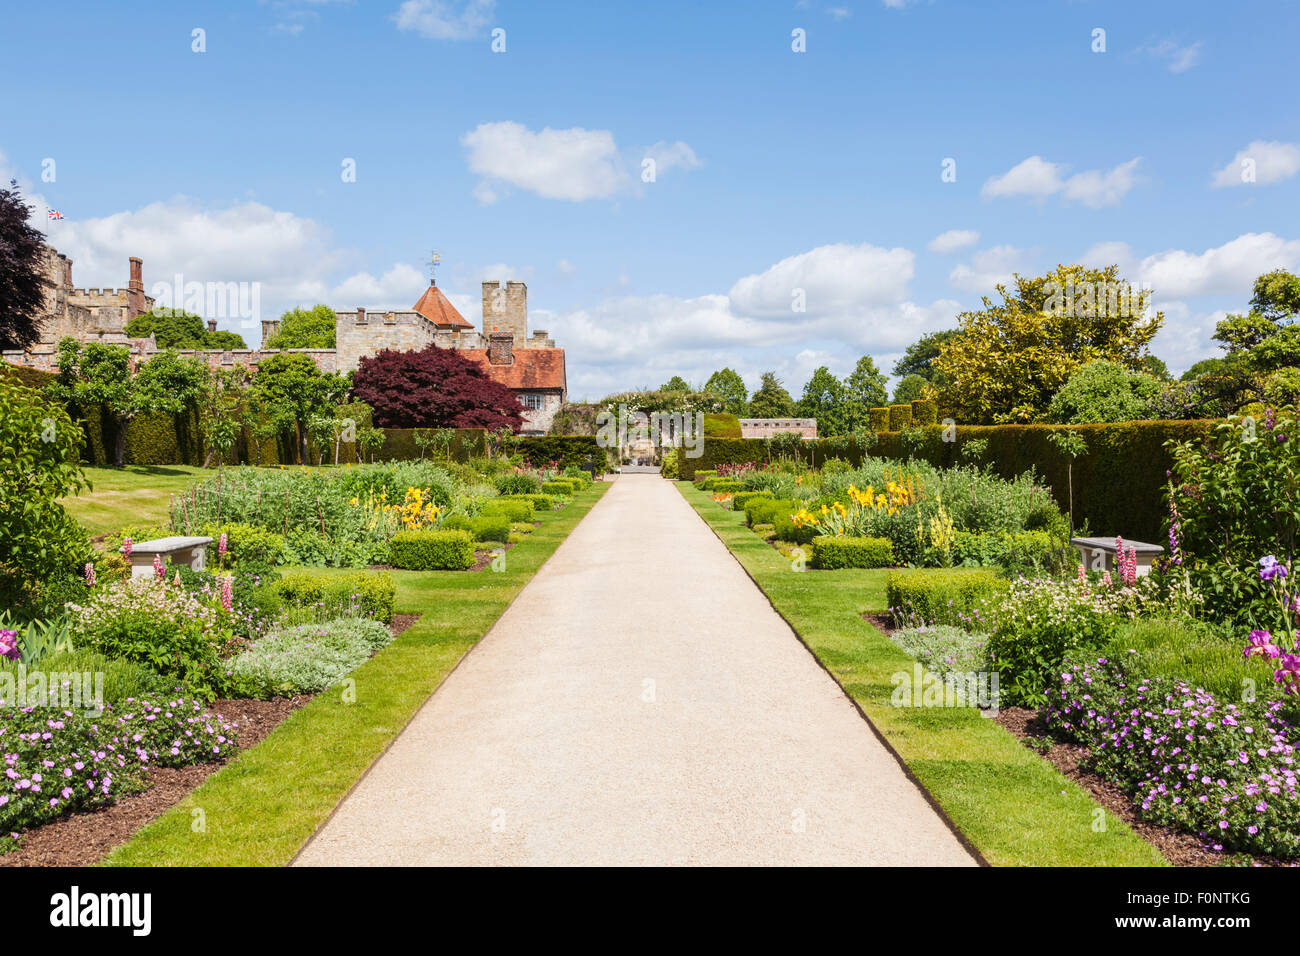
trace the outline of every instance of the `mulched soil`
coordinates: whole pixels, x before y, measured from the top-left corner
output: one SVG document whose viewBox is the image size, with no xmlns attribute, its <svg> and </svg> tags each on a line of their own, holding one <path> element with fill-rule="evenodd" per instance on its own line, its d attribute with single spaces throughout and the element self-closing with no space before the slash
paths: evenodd
<svg viewBox="0 0 1300 956">
<path fill-rule="evenodd" d="M 120 798 L 113 805 L 88 813 L 76 814 L 24 832 L 20 846 L 9 853 L 0 854 L 0 866 L 87 866 L 99 862 L 141 828 L 180 802 L 231 758 L 225 760 L 178 768 L 153 767 L 147 771 L 148 789 L 141 793 Z M 315 695 L 309 694 L 265 701 L 248 699 L 216 700 L 209 709 L 234 723 L 239 730 L 238 743 L 240 750 L 248 749 L 266 737 L 294 711 L 311 701 Z M 397 614 L 389 627 L 395 638 L 420 619 L 418 614 Z"/>
<path fill-rule="evenodd" d="M 1242 853 L 1226 854 L 1212 850 L 1197 836 L 1170 827 L 1154 824 L 1140 819 L 1135 811 L 1133 800 L 1116 786 L 1095 773 L 1080 766 L 1088 754 L 1087 748 L 1057 739 L 1035 710 L 1019 707 L 1000 707 L 995 718 L 996 722 L 1023 742 L 1031 738 L 1038 742 L 1051 738 L 1050 749 L 1044 751 L 1036 746 L 1025 745 L 1051 763 L 1065 776 L 1086 790 L 1109 814 L 1122 820 L 1137 834 L 1157 848 L 1170 863 L 1176 866 L 1220 866 L 1226 863 L 1271 867 L 1294 867 L 1300 864 Z M 894 630 L 890 615 L 881 613 L 864 613 L 862 617 L 887 635 Z"/>
</svg>

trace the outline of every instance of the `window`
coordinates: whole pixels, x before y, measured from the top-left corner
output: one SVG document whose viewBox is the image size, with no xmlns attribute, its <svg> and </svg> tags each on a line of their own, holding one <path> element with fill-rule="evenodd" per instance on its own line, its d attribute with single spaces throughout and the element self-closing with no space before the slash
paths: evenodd
<svg viewBox="0 0 1300 956">
<path fill-rule="evenodd" d="M 531 410 L 540 410 L 543 406 L 543 395 L 536 393 L 522 393 L 519 397 L 520 404 L 526 409 Z"/>
</svg>

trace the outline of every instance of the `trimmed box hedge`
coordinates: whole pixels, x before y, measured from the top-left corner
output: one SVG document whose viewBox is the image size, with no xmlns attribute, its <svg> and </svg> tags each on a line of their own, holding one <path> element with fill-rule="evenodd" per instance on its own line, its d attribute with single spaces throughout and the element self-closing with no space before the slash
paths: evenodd
<svg viewBox="0 0 1300 956">
<path fill-rule="evenodd" d="M 555 499 L 552 495 L 540 493 L 530 494 L 521 493 L 502 496 L 491 500 L 500 501 L 524 501 L 531 504 L 535 513 L 540 512 L 548 512 L 554 509 Z"/>
<path fill-rule="evenodd" d="M 743 491 L 743 483 L 735 479 L 715 478 L 706 482 L 707 490 L 714 493 L 734 493 Z"/>
<path fill-rule="evenodd" d="M 473 566 L 475 558 L 473 536 L 466 530 L 426 531 L 401 531 L 390 540 L 390 563 L 395 567 L 412 570 L 464 570 Z"/>
<path fill-rule="evenodd" d="M 963 569 L 909 569 L 890 572 L 886 582 L 886 600 L 896 626 L 900 625 L 900 611 L 914 617 L 919 617 L 929 624 L 945 624 L 957 626 L 970 626 L 961 616 L 969 615 L 980 601 L 1006 588 L 1009 584 L 992 570 L 981 568 Z"/>
<path fill-rule="evenodd" d="M 303 569 L 295 569 L 286 572 L 271 585 L 273 592 L 283 601 L 304 606 L 322 603 L 328 608 L 349 608 L 356 603 L 362 613 L 384 623 L 391 623 L 394 614 L 395 584 L 392 575 L 384 572 L 364 571 L 325 575 Z"/>
<path fill-rule="evenodd" d="M 743 507 L 747 522 L 751 528 L 761 524 L 774 525 L 776 518 L 779 514 L 790 514 L 797 509 L 798 503 L 791 499 L 781 499 L 756 497 L 748 500 Z"/>
<path fill-rule="evenodd" d="M 912 427 L 912 405 L 897 404 L 889 407 L 889 431 L 900 431 Z"/>
<path fill-rule="evenodd" d="M 794 526 L 792 512 L 784 512 L 776 515 L 774 521 L 775 536 L 778 540 L 805 545 L 809 545 L 819 533 L 819 529 L 815 525 Z"/>
<path fill-rule="evenodd" d="M 761 498 L 772 498 L 772 492 L 765 490 L 759 491 L 741 491 L 734 493 L 731 502 L 732 511 L 744 511 L 746 505 L 749 501 Z"/>
<path fill-rule="evenodd" d="M 572 482 L 566 479 L 557 479 L 552 481 L 541 483 L 541 489 L 543 493 L 555 496 L 572 497 L 574 490 Z"/>
<path fill-rule="evenodd" d="M 533 502 L 529 500 L 504 500 L 500 498 L 493 498 L 484 502 L 481 513 L 484 515 L 501 516 L 507 517 L 511 522 L 533 522 L 535 518 L 535 510 Z"/>
<path fill-rule="evenodd" d="M 937 405 L 933 400 L 919 399 L 911 402 L 912 412 L 912 425 L 920 427 L 937 424 Z"/>
<path fill-rule="evenodd" d="M 890 409 L 887 407 L 877 407 L 869 410 L 869 416 L 868 420 L 870 429 L 874 432 L 879 433 L 889 430 Z"/>
<path fill-rule="evenodd" d="M 510 519 L 503 515 L 489 515 L 472 517 L 464 515 L 452 515 L 441 522 L 440 530 L 461 530 L 469 532 L 476 541 L 507 541 L 511 523 Z"/>
<path fill-rule="evenodd" d="M 843 537 L 822 535 L 812 539 L 812 567 L 824 570 L 833 570 L 853 568 L 878 568 L 891 566 L 894 562 L 893 548 L 889 539 L 869 537 Z"/>
</svg>

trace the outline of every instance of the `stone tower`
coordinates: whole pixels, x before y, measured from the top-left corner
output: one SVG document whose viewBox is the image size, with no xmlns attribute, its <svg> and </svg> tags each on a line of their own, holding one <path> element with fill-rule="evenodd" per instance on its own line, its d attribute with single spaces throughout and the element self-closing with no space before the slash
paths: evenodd
<svg viewBox="0 0 1300 956">
<path fill-rule="evenodd" d="M 515 347 L 524 348 L 527 338 L 527 288 L 523 281 L 508 281 L 503 290 L 499 281 L 483 281 L 482 286 L 482 296 L 483 336 L 490 341 L 494 332 L 509 332 L 513 334 Z"/>
</svg>

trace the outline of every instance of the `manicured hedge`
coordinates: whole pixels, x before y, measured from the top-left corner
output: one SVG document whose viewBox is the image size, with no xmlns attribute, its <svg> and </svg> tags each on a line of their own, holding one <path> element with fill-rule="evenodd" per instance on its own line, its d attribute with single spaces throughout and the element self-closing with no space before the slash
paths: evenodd
<svg viewBox="0 0 1300 956">
<path fill-rule="evenodd" d="M 510 531 L 511 520 L 506 515 L 485 515 L 474 517 L 462 515 L 455 515 L 447 518 L 441 523 L 440 528 L 447 531 L 462 530 L 470 533 L 476 541 L 507 541 Z"/>
<path fill-rule="evenodd" d="M 474 566 L 474 539 L 468 531 L 460 530 L 435 531 L 408 531 L 396 533 L 390 542 L 390 563 L 399 568 L 414 570 L 464 570 Z"/>
<path fill-rule="evenodd" d="M 812 539 L 812 566 L 819 569 L 830 570 L 853 568 L 877 568 L 891 566 L 894 561 L 892 544 L 888 539 L 867 537 L 840 537 L 823 535 Z"/>
<path fill-rule="evenodd" d="M 541 485 L 542 493 L 554 496 L 563 496 L 567 497 L 573 495 L 573 486 L 568 480 L 555 480 L 548 482 L 543 482 Z"/>
<path fill-rule="evenodd" d="M 357 603 L 362 613 L 385 623 L 391 623 L 394 613 L 395 583 L 391 574 L 368 571 L 360 571 L 344 574 L 323 575 L 307 570 L 297 569 L 285 572 L 271 587 L 282 600 L 301 605 L 324 603 L 327 608 L 345 608 Z"/>
<path fill-rule="evenodd" d="M 760 498 L 748 499 L 743 507 L 747 522 L 752 527 L 761 524 L 775 525 L 776 517 L 781 513 L 789 514 L 796 510 L 799 504 L 795 501 L 790 499 Z"/>
<path fill-rule="evenodd" d="M 937 408 L 936 403 L 930 400 L 921 399 L 912 401 L 912 426 L 919 426 L 933 425 L 937 423 Z"/>
<path fill-rule="evenodd" d="M 877 407 L 869 410 L 869 426 L 872 431 L 877 433 L 889 430 L 890 411 L 890 407 Z"/>
<path fill-rule="evenodd" d="M 554 509 L 555 499 L 552 495 L 539 493 L 531 494 L 520 493 L 502 496 L 491 500 L 499 502 L 510 501 L 523 501 L 531 504 L 535 513 L 542 512 L 548 512 Z"/>
<path fill-rule="evenodd" d="M 597 474 L 602 474 L 606 469 L 606 449 L 599 445 L 596 435 L 549 435 L 545 436 L 521 436 L 510 439 L 507 443 L 507 450 L 521 452 L 527 461 L 535 467 L 544 467 L 555 461 L 561 470 L 570 466 L 585 469 L 589 464 L 593 465 Z"/>
<path fill-rule="evenodd" d="M 706 490 L 719 494 L 726 493 L 735 493 L 743 490 L 743 483 L 734 479 L 718 478 L 714 478 L 706 482 Z"/>
<path fill-rule="evenodd" d="M 894 431 L 900 431 L 911 427 L 912 423 L 912 406 L 899 404 L 890 406 L 889 423 L 889 430 Z"/>
<path fill-rule="evenodd" d="M 774 525 L 775 537 L 779 540 L 806 545 L 811 544 L 812 540 L 819 534 L 819 529 L 813 525 L 795 526 L 792 519 L 792 512 L 780 512 L 775 515 L 773 523 Z"/>
<path fill-rule="evenodd" d="M 734 493 L 731 502 L 732 511 L 744 511 L 747 503 L 752 500 L 759 498 L 766 498 L 770 499 L 773 497 L 770 491 L 762 490 L 764 491 L 742 491 Z"/>
<path fill-rule="evenodd" d="M 1080 433 L 1089 451 L 1074 462 L 1073 475 L 1076 525 L 1087 521 L 1093 534 L 1107 537 L 1119 534 L 1128 539 L 1162 544 L 1168 522 L 1164 491 L 1172 459 L 1165 447 L 1166 441 L 1202 441 L 1212 423 L 1208 421 L 1140 421 L 1109 424 L 1069 426 L 1025 425 L 945 427 L 940 425 L 924 427 L 924 440 L 915 455 L 943 468 L 962 464 L 961 446 L 965 440 L 982 439 L 988 442 L 986 453 L 978 460 L 1006 479 L 1033 468 L 1040 479 L 1050 486 L 1058 506 L 1067 511 L 1067 460 L 1047 438 L 1054 432 L 1066 429 Z M 701 457 L 683 460 L 684 478 L 691 479 L 701 470 L 714 469 L 720 464 L 765 463 L 769 452 L 761 439 L 716 439 L 705 441 Z M 804 442 L 799 451 L 803 459 L 818 467 L 834 455 L 858 465 L 864 453 L 903 461 L 909 457 L 898 432 L 883 432 L 874 448 L 866 451 L 849 442 L 846 450 L 833 450 L 826 439 Z M 944 441 L 945 433 L 956 441 Z"/>
<path fill-rule="evenodd" d="M 741 438 L 743 434 L 738 415 L 726 413 L 706 413 L 703 420 L 703 432 L 706 440 L 713 438 Z"/>
<path fill-rule="evenodd" d="M 886 583 L 886 597 L 889 610 L 901 609 L 931 624 L 965 625 L 962 616 L 970 613 L 981 599 L 992 595 L 1008 585 L 990 569 L 974 569 L 911 569 L 895 571 L 889 574 Z M 895 623 L 899 623 L 896 612 Z"/>
<path fill-rule="evenodd" d="M 535 509 L 532 500 L 510 500 L 499 498 L 495 498 L 485 501 L 482 510 L 482 515 L 498 515 L 506 517 L 513 522 L 533 522 L 535 518 Z"/>
</svg>

